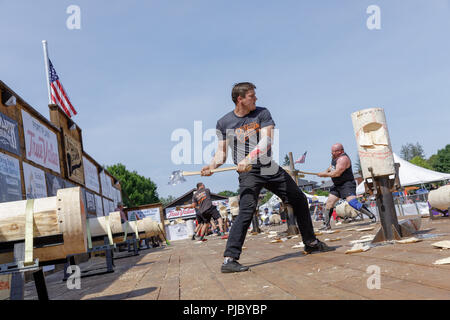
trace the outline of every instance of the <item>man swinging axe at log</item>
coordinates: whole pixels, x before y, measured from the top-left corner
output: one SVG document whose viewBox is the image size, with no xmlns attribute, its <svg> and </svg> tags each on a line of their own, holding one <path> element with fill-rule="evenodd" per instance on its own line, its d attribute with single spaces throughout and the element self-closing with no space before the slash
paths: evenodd
<svg viewBox="0 0 450 320">
<path fill-rule="evenodd" d="M 360 203 L 356 198 L 356 183 L 353 175 L 351 162 L 348 156 L 344 151 L 343 145 L 341 143 L 337 143 L 332 146 L 331 151 L 332 157 L 331 166 L 326 171 L 316 174 L 320 177 L 330 177 L 334 184 L 330 191 L 330 193 L 326 205 L 324 216 L 324 225 L 320 230 L 327 230 L 331 229 L 330 222 L 334 206 L 339 199 L 340 198 L 344 199 L 345 198 L 349 205 L 358 211 L 368 216 L 374 222 L 376 222 L 376 217 L 365 205 Z"/>
<path fill-rule="evenodd" d="M 211 218 L 213 217 L 218 220 L 220 225 L 222 225 L 222 219 L 217 209 L 212 203 L 210 192 L 203 183 L 199 182 L 197 185 L 197 191 L 193 193 L 192 203 L 189 205 L 180 206 L 180 208 L 194 208 L 198 206 L 198 216 L 203 223 L 200 232 L 200 241 L 206 241 L 205 237 L 207 234 L 207 232 Z M 221 230 L 221 236 L 224 236 L 223 230 Z"/>
<path fill-rule="evenodd" d="M 221 272 L 226 273 L 247 271 L 249 268 L 238 263 L 247 232 L 257 205 L 259 193 L 263 187 L 274 193 L 285 203 L 290 204 L 293 208 L 297 223 L 305 245 L 305 253 L 321 252 L 334 250 L 316 238 L 313 227 L 306 197 L 300 190 L 290 175 L 271 159 L 271 149 L 273 130 L 275 124 L 268 109 L 261 107 L 256 107 L 255 85 L 248 82 L 234 84 L 231 96 L 235 105 L 234 109 L 219 119 L 216 126 L 218 138 L 218 148 L 210 164 L 202 168 L 201 175 L 210 176 L 214 170 L 223 164 L 227 158 L 227 147 L 231 148 L 234 162 L 237 166 L 237 170 L 239 174 L 239 191 L 240 195 L 239 213 L 230 230 L 224 254 L 224 262 L 221 268 Z"/>
</svg>

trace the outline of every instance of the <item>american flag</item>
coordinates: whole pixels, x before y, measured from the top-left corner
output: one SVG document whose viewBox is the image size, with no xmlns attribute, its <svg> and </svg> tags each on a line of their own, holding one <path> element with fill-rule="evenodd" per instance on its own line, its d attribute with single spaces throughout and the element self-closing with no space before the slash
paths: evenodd
<svg viewBox="0 0 450 320">
<path fill-rule="evenodd" d="M 305 161 L 306 156 L 307 152 L 305 150 L 305 152 L 299 159 L 294 162 L 296 163 L 304 163 Z"/>
<path fill-rule="evenodd" d="M 53 66 L 49 58 L 49 70 L 50 80 L 51 96 L 52 102 L 58 105 L 62 108 L 69 118 L 77 114 L 76 110 L 71 103 L 66 92 L 65 91 Z"/>
</svg>

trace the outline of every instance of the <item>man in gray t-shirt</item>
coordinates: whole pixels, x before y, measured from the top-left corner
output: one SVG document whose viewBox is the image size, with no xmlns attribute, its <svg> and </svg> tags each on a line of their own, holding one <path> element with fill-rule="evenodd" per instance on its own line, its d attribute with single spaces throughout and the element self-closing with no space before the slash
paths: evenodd
<svg viewBox="0 0 450 320">
<path fill-rule="evenodd" d="M 304 244 L 306 253 L 320 252 L 334 250 L 315 237 L 306 196 L 301 192 L 291 176 L 271 159 L 271 150 L 273 131 L 275 124 L 268 109 L 256 106 L 255 86 L 251 83 L 246 82 L 236 84 L 232 90 L 232 99 L 235 104 L 235 108 L 217 121 L 218 149 L 213 159 L 209 165 L 202 168 L 202 176 L 209 176 L 213 173 L 210 171 L 225 163 L 227 156 L 227 147 L 231 148 L 239 176 L 239 188 L 240 192 L 239 213 L 229 233 L 226 248 L 224 254 L 225 259 L 221 269 L 223 273 L 247 271 L 249 268 L 238 263 L 247 232 L 257 206 L 259 193 L 263 187 L 271 191 L 281 198 L 284 203 L 292 206 Z"/>
</svg>

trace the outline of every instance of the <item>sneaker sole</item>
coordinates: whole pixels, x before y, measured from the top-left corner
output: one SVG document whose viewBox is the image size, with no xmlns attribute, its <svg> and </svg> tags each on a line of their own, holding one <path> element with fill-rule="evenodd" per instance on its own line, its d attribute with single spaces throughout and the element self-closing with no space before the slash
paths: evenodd
<svg viewBox="0 0 450 320">
<path fill-rule="evenodd" d="M 243 270 L 239 271 L 235 271 L 224 269 L 226 270 L 222 269 L 221 268 L 221 272 L 224 273 L 237 273 L 249 271 L 250 269 Z"/>
</svg>

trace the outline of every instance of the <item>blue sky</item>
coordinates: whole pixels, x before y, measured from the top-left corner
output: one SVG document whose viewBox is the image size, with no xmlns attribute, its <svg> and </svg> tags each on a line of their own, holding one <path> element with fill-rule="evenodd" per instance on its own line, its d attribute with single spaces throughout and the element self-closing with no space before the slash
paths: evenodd
<svg viewBox="0 0 450 320">
<path fill-rule="evenodd" d="M 226 1 L 222 0 L 196 1 L 0 1 L 2 43 L 0 53 L 0 78 L 38 111 L 48 117 L 47 93 L 41 40 L 47 40 L 52 61 L 79 114 L 74 119 L 82 130 L 85 150 L 100 163 L 107 165 L 121 162 L 129 169 L 151 178 L 157 185 L 160 196 L 179 196 L 201 180 L 215 192 L 238 189 L 237 174 L 232 172 L 217 174 L 209 178 L 187 177 L 188 183 L 176 186 L 166 185 L 172 170 L 200 170 L 201 165 L 175 165 L 171 160 L 171 150 L 178 143 L 170 140 L 172 132 L 180 127 L 194 132 L 194 121 L 203 120 L 203 129 L 215 128 L 216 120 L 233 108 L 230 93 L 233 82 L 252 81 L 257 87 L 258 105 L 269 108 L 280 133 L 280 157 L 292 150 L 295 158 L 308 151 L 305 164 L 296 166 L 300 170 L 319 171 L 329 166 L 331 144 L 341 141 L 352 160 L 356 159 L 356 146 L 350 114 L 355 111 L 373 107 L 384 107 L 393 150 L 399 154 L 402 144 L 420 142 L 428 158 L 449 143 L 450 97 L 449 83 L 450 71 L 449 53 L 450 7 L 448 0 L 416 1 L 366 1 L 362 0 L 330 1 Z M 365 11 L 369 5 L 378 5 L 381 10 L 381 30 L 369 30 L 365 24 L 369 16 Z M 65 26 L 69 15 L 65 12 L 69 5 L 78 5 L 81 10 L 81 30 L 70 30 Z"/>
</svg>

